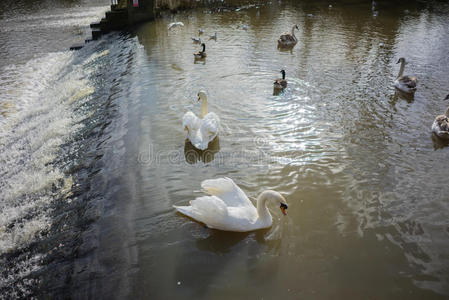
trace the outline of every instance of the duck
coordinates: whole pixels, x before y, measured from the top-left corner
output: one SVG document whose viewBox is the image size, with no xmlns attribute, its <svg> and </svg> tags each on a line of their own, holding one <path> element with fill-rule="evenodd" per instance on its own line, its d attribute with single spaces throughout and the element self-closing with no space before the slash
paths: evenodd
<svg viewBox="0 0 449 300">
<path fill-rule="evenodd" d="M 201 39 L 199 38 L 191 37 L 191 38 L 193 42 L 193 43 L 200 44 L 201 44 Z"/>
<path fill-rule="evenodd" d="M 204 43 L 201 44 L 202 47 L 202 51 L 198 51 L 193 54 L 195 58 L 196 59 L 202 59 L 207 57 L 205 56 L 207 56 L 205 51 L 206 47 Z"/>
<path fill-rule="evenodd" d="M 215 32 L 214 34 L 209 37 L 209 41 L 210 40 L 212 39 L 216 41 L 217 39 L 217 33 Z"/>
<path fill-rule="evenodd" d="M 297 25 L 294 25 L 292 28 L 291 34 L 287 33 L 283 33 L 278 40 L 278 47 L 282 48 L 283 47 L 292 47 L 296 45 L 298 41 L 294 33 L 295 29 L 299 29 Z"/>
<path fill-rule="evenodd" d="M 399 90 L 406 93 L 414 93 L 416 90 L 417 82 L 417 78 L 414 76 L 403 76 L 403 74 L 406 62 L 405 58 L 401 57 L 398 61 L 397 64 L 401 63 L 401 65 L 399 73 L 397 78 L 394 83 L 395 87 Z"/>
<path fill-rule="evenodd" d="M 282 69 L 280 72 L 282 74 L 282 78 L 279 78 L 274 81 L 274 89 L 278 89 L 279 90 L 283 89 L 287 87 L 287 81 L 285 79 L 285 70 Z"/>
<path fill-rule="evenodd" d="M 207 95 L 205 91 L 199 91 L 198 96 L 198 101 L 202 101 L 201 118 L 198 118 L 193 112 L 189 111 L 184 114 L 182 121 L 184 130 L 186 131 L 188 140 L 191 142 L 194 147 L 200 150 L 204 150 L 207 149 L 210 142 L 213 141 L 218 134 L 219 130 L 220 119 L 216 114 L 212 112 L 208 112 L 207 103 Z"/>
<path fill-rule="evenodd" d="M 288 206 L 286 199 L 278 192 L 271 190 L 265 190 L 257 197 L 257 206 L 256 208 L 243 191 L 236 185 L 232 179 L 225 177 L 224 178 L 210 179 L 202 181 L 201 187 L 210 196 L 203 196 L 190 201 L 190 206 L 173 206 L 178 212 L 206 225 L 208 228 L 225 231 L 240 232 L 245 232 L 254 231 L 271 227 L 273 222 L 271 214 L 266 205 L 270 203 L 279 206 L 283 215 L 286 215 L 286 210 Z"/>
<path fill-rule="evenodd" d="M 198 34 L 201 35 L 205 32 L 204 31 L 201 27 L 198 31 Z"/>
<path fill-rule="evenodd" d="M 443 139 L 448 139 L 449 141 L 449 107 L 448 107 L 444 115 L 440 115 L 436 117 L 433 123 L 432 128 L 432 132 L 439 137 Z M 449 94 L 443 99 L 445 100 L 449 100 Z"/>
</svg>

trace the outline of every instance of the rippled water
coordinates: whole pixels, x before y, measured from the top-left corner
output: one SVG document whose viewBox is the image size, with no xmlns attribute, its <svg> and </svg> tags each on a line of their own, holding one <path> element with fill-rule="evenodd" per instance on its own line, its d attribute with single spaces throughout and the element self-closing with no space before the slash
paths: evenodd
<svg viewBox="0 0 449 300">
<path fill-rule="evenodd" d="M 56 82 L 66 81 L 64 76 L 75 76 L 76 91 L 86 91 L 78 96 L 49 94 L 47 105 L 68 111 L 48 119 L 76 127 L 53 148 L 67 155 L 55 154 L 42 162 L 36 147 L 47 144 L 28 136 L 21 149 L 32 158 L 24 162 L 37 165 L 34 178 L 48 166 L 59 166 L 51 182 L 60 184 L 38 195 L 34 192 L 22 202 L 43 201 L 54 190 L 65 191 L 68 204 L 48 200 L 56 214 L 35 214 L 45 219 L 50 231 L 25 239 L 23 244 L 13 241 L 3 257 L 35 266 L 27 276 L 18 276 L 10 266 L 11 283 L 38 278 L 38 283 L 30 284 L 35 295 L 71 296 L 76 298 L 95 297 L 227 299 L 232 298 L 338 298 L 342 299 L 379 298 L 443 298 L 449 296 L 449 216 L 446 162 L 449 157 L 447 145 L 433 138 L 429 131 L 434 117 L 444 111 L 449 104 L 442 100 L 448 93 L 449 4 L 404 2 L 400 5 L 357 1 L 334 3 L 310 1 L 302 4 L 275 3 L 226 11 L 193 10 L 144 24 L 128 34 L 113 34 L 75 54 L 60 53 L 68 62 L 61 65 Z M 200 181 L 221 176 L 231 177 L 253 200 L 263 189 L 274 189 L 286 195 L 289 206 L 287 218 L 273 207 L 274 224 L 270 230 L 241 234 L 212 231 L 174 212 L 172 204 L 185 204 L 201 194 Z M 206 153 L 195 151 L 186 141 L 180 119 L 188 109 L 199 114 L 200 108 L 196 95 L 201 88 L 209 94 L 209 110 L 219 114 L 222 132 Z M 392 84 L 399 70 L 397 59 L 403 56 L 409 61 L 405 72 L 418 76 L 419 86 L 414 99 L 405 99 L 396 93 Z M 291 51 L 280 51 L 275 47 L 278 36 L 290 28 L 297 23 L 299 44 Z M 200 49 L 191 41 L 200 28 L 204 28 L 208 58 L 203 62 L 194 62 L 192 53 Z M 37 108 L 27 110 L 32 116 L 20 119 L 24 125 L 7 125 L 25 131 L 43 117 Z M 288 88 L 281 94 L 273 95 L 273 79 L 279 77 L 281 68 L 287 71 Z M 1 174 L 2 181 L 13 184 L 20 181 L 8 172 Z M 167 32 L 167 24 L 181 20 L 186 26 Z M 24 112 L 20 109 L 5 118 L 4 123 L 9 124 Z M 13 219 L 1 224 L 4 233 L 15 227 Z M 18 136 L 12 130 L 4 131 L 8 140 Z M 15 205 L 18 194 L 5 194 L 1 191 Z M 45 245 L 49 240 L 57 249 L 49 253 Z M 215 32 L 219 39 L 208 41 L 208 36 Z M 10 170 L 20 163 L 11 161 Z M 20 258 L 31 253 L 36 258 Z"/>
</svg>

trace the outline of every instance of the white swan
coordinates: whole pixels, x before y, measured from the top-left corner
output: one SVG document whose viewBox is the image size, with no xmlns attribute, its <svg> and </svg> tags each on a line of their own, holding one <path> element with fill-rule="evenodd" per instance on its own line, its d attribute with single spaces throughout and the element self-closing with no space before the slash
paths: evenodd
<svg viewBox="0 0 449 300">
<path fill-rule="evenodd" d="M 286 215 L 285 211 L 288 207 L 286 201 L 282 195 L 276 191 L 268 190 L 261 193 L 257 199 L 257 209 L 252 203 L 241 189 L 234 183 L 231 178 L 223 178 L 206 180 L 201 183 L 202 189 L 211 196 L 203 196 L 190 201 L 190 206 L 172 206 L 179 212 L 207 225 L 209 228 L 227 231 L 246 232 L 271 227 L 272 223 L 272 217 L 266 205 L 269 201 L 280 206 L 282 213 Z"/>
<path fill-rule="evenodd" d="M 294 33 L 295 29 L 299 29 L 297 25 L 294 25 L 292 28 L 291 34 L 287 33 L 283 33 L 278 40 L 278 46 L 279 48 L 286 47 L 291 47 L 295 46 L 298 41 Z"/>
<path fill-rule="evenodd" d="M 432 126 L 432 132 L 433 132 L 439 137 L 445 139 L 449 139 L 449 107 L 448 107 L 444 115 L 440 115 L 436 117 Z M 448 94 L 444 100 L 449 100 L 449 96 Z"/>
<path fill-rule="evenodd" d="M 417 79 L 415 76 L 403 76 L 404 69 L 406 63 L 405 58 L 400 58 L 396 64 L 401 63 L 401 65 L 399 73 L 397 78 L 394 83 L 395 87 L 401 91 L 407 93 L 413 93 L 416 91 Z"/>
<path fill-rule="evenodd" d="M 198 101 L 202 100 L 201 118 L 196 117 L 192 112 L 188 112 L 184 114 L 183 119 L 183 127 L 187 132 L 187 137 L 194 146 L 194 147 L 198 149 L 203 150 L 207 149 L 209 143 L 217 136 L 219 129 L 219 118 L 216 114 L 212 112 L 208 113 L 207 104 L 207 97 L 206 92 L 200 91 L 198 94 Z"/>
</svg>

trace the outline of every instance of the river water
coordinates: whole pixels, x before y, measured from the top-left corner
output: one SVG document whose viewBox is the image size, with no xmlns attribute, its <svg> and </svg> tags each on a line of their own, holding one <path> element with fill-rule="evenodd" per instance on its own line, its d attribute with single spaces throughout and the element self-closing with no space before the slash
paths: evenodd
<svg viewBox="0 0 449 300">
<path fill-rule="evenodd" d="M 65 50 L 73 43 L 88 36 L 88 24 L 104 16 L 108 1 L 44 1 L 39 4 L 26 0 L 1 2 L 0 158 L 0 290 L 2 298 L 37 297 L 65 298 L 212 299 L 248 298 L 253 299 L 441 299 L 449 297 L 449 190 L 447 186 L 449 147 L 431 135 L 430 128 L 435 116 L 444 112 L 448 104 L 443 98 L 449 93 L 449 5 L 444 2 L 405 2 L 398 4 L 364 1 L 330 1 L 276 2 L 223 10 L 196 9 L 146 23 L 125 33 L 112 33 L 74 53 Z M 271 208 L 274 222 L 272 229 L 244 234 L 213 231 L 175 212 L 171 205 L 183 205 L 201 194 L 201 180 L 229 176 L 253 199 L 266 188 L 283 192 L 290 206 L 285 218 L 275 206 Z M 209 109 L 221 118 L 220 134 L 206 152 L 197 152 L 186 140 L 180 120 L 186 111 L 200 112 L 196 94 L 203 89 L 209 94 Z M 407 58 L 406 73 L 418 76 L 418 89 L 413 99 L 396 94 L 392 84 L 399 71 L 398 58 Z M 280 33 L 289 30 L 298 23 L 298 43 L 292 51 L 279 51 L 275 45 Z M 203 27 L 208 59 L 195 63 L 192 53 L 200 49 L 191 40 Z M 282 93 L 274 95 L 272 82 L 285 68 L 289 87 Z M 167 31 L 168 23 L 181 20 L 186 26 Z M 207 39 L 217 31 L 217 41 Z"/>
</svg>

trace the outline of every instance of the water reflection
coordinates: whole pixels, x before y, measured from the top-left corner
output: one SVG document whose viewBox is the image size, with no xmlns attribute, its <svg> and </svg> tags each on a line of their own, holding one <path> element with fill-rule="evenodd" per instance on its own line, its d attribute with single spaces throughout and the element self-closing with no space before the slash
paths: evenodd
<svg viewBox="0 0 449 300">
<path fill-rule="evenodd" d="M 442 139 L 438 137 L 435 133 L 432 132 L 431 137 L 433 143 L 434 149 L 435 150 L 443 149 L 444 148 L 449 146 L 449 140 Z"/>
<path fill-rule="evenodd" d="M 184 149 L 184 153 L 186 161 L 190 164 L 194 164 L 201 161 L 205 163 L 209 163 L 213 161 L 216 153 L 220 151 L 220 145 L 219 138 L 217 135 L 209 144 L 207 150 L 200 150 L 193 146 L 193 144 L 186 138 Z"/>
</svg>

